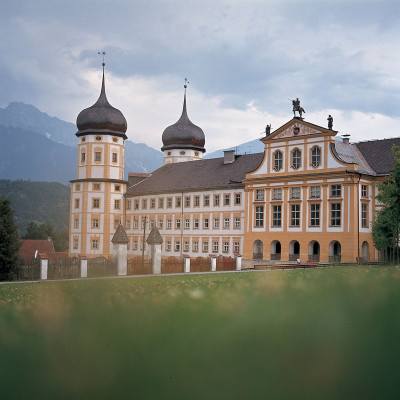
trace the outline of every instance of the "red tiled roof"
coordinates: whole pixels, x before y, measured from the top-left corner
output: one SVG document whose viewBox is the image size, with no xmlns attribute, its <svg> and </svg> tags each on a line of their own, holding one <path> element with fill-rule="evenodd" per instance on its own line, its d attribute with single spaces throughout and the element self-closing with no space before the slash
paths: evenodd
<svg viewBox="0 0 400 400">
<path fill-rule="evenodd" d="M 28 239 L 26 240 L 21 240 L 21 245 L 19 253 L 20 257 L 26 261 L 30 261 L 34 256 L 37 249 L 39 253 L 54 253 L 54 249 L 53 242 L 48 240 L 34 240 Z"/>
</svg>

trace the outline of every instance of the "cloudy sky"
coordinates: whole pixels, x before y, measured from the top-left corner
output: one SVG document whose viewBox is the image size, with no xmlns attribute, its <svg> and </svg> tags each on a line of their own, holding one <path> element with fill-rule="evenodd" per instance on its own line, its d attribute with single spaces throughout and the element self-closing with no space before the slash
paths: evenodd
<svg viewBox="0 0 400 400">
<path fill-rule="evenodd" d="M 128 137 L 135 142 L 143 142 L 159 150 L 163 129 L 177 121 L 182 109 L 184 77 L 189 78 L 188 111 L 190 119 L 205 131 L 207 151 L 230 147 L 262 136 L 266 124 L 272 124 L 273 131 L 292 117 L 290 98 L 299 97 L 306 112 L 304 119 L 326 127 L 328 113 L 334 117 L 334 128 L 342 134 L 351 134 L 352 141 L 400 136 L 400 1 L 333 0 L 329 1 L 207 0 L 67 0 L 1 0 L 0 27 L 0 107 L 4 109 L 10 102 L 20 101 L 34 105 L 50 115 L 75 123 L 78 112 L 97 101 L 101 84 L 101 57 L 97 52 L 106 50 L 106 91 L 110 103 L 123 112 L 128 122 Z"/>
</svg>

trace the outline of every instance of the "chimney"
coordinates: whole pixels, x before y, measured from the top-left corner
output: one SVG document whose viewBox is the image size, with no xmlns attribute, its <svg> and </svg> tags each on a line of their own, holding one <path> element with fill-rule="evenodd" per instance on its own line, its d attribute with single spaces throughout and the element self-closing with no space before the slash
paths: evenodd
<svg viewBox="0 0 400 400">
<path fill-rule="evenodd" d="M 343 134 L 345 135 L 342 135 L 344 145 L 345 144 L 349 144 L 350 142 L 350 135 L 348 134 Z"/>
<path fill-rule="evenodd" d="M 224 153 L 224 164 L 229 164 L 234 162 L 235 160 L 235 150 L 225 150 Z"/>
</svg>

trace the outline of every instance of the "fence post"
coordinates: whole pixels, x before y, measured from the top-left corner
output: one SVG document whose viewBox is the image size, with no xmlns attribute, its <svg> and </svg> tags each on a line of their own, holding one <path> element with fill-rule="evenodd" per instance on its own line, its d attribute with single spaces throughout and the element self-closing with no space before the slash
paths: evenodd
<svg viewBox="0 0 400 400">
<path fill-rule="evenodd" d="M 210 254 L 211 264 L 211 269 L 209 269 L 213 272 L 214 272 L 218 269 L 216 268 L 217 256 L 214 254 Z"/>
<path fill-rule="evenodd" d="M 123 275 L 127 275 L 127 244 L 130 242 L 123 227 L 121 223 L 117 228 L 115 233 L 111 241 L 113 244 L 113 252 L 114 258 L 117 262 L 118 271 L 118 275 L 122 276 Z"/>
<path fill-rule="evenodd" d="M 81 275 L 80 273 L 81 278 L 87 278 L 87 257 L 85 256 L 80 256 L 80 261 Z"/>
<path fill-rule="evenodd" d="M 183 255 L 184 257 L 184 273 L 190 273 L 190 256 L 188 255 Z"/>
<path fill-rule="evenodd" d="M 237 253 L 235 253 L 236 265 L 236 269 L 237 271 L 241 271 L 242 259 L 242 255 Z"/>
<path fill-rule="evenodd" d="M 151 252 L 152 264 L 152 268 L 153 274 L 160 274 L 161 272 L 161 246 L 163 242 L 163 240 L 156 226 L 153 226 L 153 227 L 146 241 L 150 247 Z"/>
<path fill-rule="evenodd" d="M 40 261 L 40 279 L 43 280 L 47 280 L 48 274 L 48 255 L 45 253 L 39 253 Z"/>
</svg>

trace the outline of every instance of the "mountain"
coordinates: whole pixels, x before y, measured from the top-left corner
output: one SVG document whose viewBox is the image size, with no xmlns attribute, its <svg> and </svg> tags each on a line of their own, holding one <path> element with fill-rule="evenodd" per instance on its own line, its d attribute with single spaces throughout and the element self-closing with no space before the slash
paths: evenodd
<svg viewBox="0 0 400 400">
<path fill-rule="evenodd" d="M 15 180 L 19 179 L 39 181 L 58 182 L 66 184 L 70 180 L 76 178 L 77 164 L 77 152 L 75 148 L 56 143 L 41 135 L 34 132 L 22 130 L 21 128 L 15 128 L 0 126 L 0 179 L 8 179 Z"/>
<path fill-rule="evenodd" d="M 77 129 L 74 124 L 66 122 L 42 112 L 32 105 L 25 104 L 20 102 L 14 102 L 4 109 L 0 109 L 0 178 L 9 179 L 29 179 L 39 181 L 54 181 L 65 183 L 76 178 L 77 158 L 77 139 L 75 135 Z M 163 154 L 143 143 L 134 143 L 127 140 L 125 144 L 125 179 L 129 172 L 150 172 L 160 167 L 163 160 Z"/>
<path fill-rule="evenodd" d="M 19 128 L 25 131 L 35 132 L 47 137 L 49 139 L 54 142 L 70 146 L 76 146 L 77 142 L 75 134 L 77 130 L 75 125 L 71 123 L 63 121 L 55 117 L 51 117 L 47 114 L 42 112 L 32 105 L 21 103 L 23 102 L 12 102 L 4 109 L 0 109 L 0 125 L 6 127 L 15 128 Z"/>
<path fill-rule="evenodd" d="M 213 152 L 205 156 L 204 158 L 214 158 L 223 157 L 223 151 L 225 150 L 229 150 L 236 149 L 236 153 L 238 154 L 242 154 L 259 153 L 264 151 L 264 145 L 259 138 L 254 140 L 250 141 L 237 146 L 224 149 L 221 149 Z"/>
<path fill-rule="evenodd" d="M 49 224 L 57 231 L 63 229 L 68 229 L 69 213 L 70 189 L 68 186 L 57 183 L 21 181 L 0 180 L 0 196 L 4 196 L 10 199 L 11 205 L 14 211 L 14 218 L 19 228 L 20 234 L 24 234 L 28 223 L 31 220 L 39 224 Z"/>
</svg>

